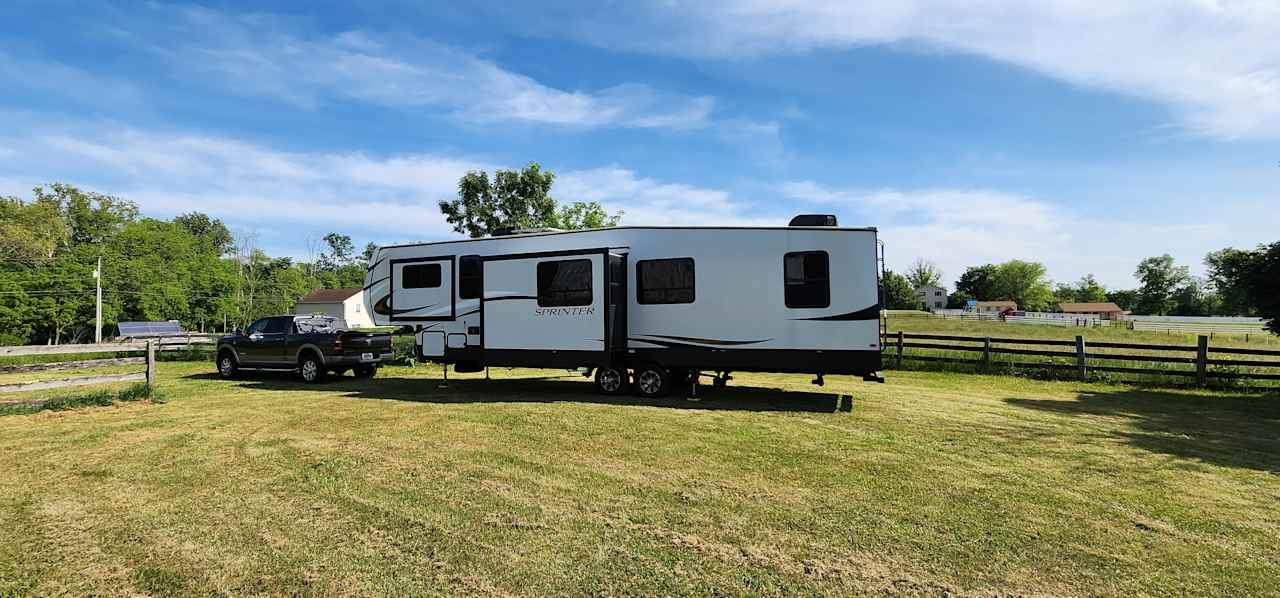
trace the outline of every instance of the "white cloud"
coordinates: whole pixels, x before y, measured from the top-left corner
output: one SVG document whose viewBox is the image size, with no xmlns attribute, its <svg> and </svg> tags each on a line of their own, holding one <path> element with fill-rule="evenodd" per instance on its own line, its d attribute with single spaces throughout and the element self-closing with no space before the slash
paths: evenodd
<svg viewBox="0 0 1280 598">
<path fill-rule="evenodd" d="M 257 15 L 236 17 L 200 8 L 160 9 L 172 17 L 169 43 L 154 43 L 153 36 L 119 31 L 113 34 L 165 58 L 182 75 L 233 93 L 267 96 L 307 109 L 335 100 L 353 100 L 397 108 L 440 108 L 458 118 L 475 122 L 516 121 L 586 127 L 688 128 L 702 126 L 714 108 L 714 98 L 661 92 L 643 84 L 628 83 L 597 90 L 561 90 L 458 49 L 419 38 L 354 30 L 331 36 L 303 36 L 286 33 L 288 26 L 279 19 Z"/>
<path fill-rule="evenodd" d="M 593 14 L 574 25 L 576 34 L 606 47 L 626 46 L 653 52 L 724 58 L 891 44 L 919 49 L 970 53 L 1021 66 L 1074 84 L 1115 91 L 1172 105 L 1182 126 L 1195 133 L 1223 138 L 1280 137 L 1280 2 L 1269 0 L 1049 0 L 1029 3 L 1023 0 L 863 0 L 728 0 L 721 2 L 661 3 L 616 14 Z"/>
<path fill-rule="evenodd" d="M 745 215 L 749 205 L 734 199 L 728 191 L 674 183 L 667 183 L 639 176 L 633 171 L 617 166 L 567 172 L 557 177 L 553 195 L 562 203 L 577 201 L 598 201 L 611 213 L 620 209 L 625 211 L 623 223 L 627 225 L 681 225 L 778 226 L 786 222 L 775 218 L 753 217 Z"/>
<path fill-rule="evenodd" d="M 1196 272 L 1202 271 L 1201 261 L 1206 252 L 1241 243 L 1238 229 L 1219 223 L 1165 221 L 1153 213 L 1147 222 L 1135 223 L 1107 218 L 1108 214 L 1078 213 L 1030 196 L 984 189 L 867 190 L 832 188 L 810 181 L 792 181 L 778 186 L 781 196 L 840 214 L 843 225 L 856 215 L 862 224 L 877 226 L 886 245 L 888 266 L 902 272 L 917 256 L 932 260 L 944 270 L 948 287 L 969 266 L 1019 259 L 1043 262 L 1054 280 L 1070 281 L 1091 272 L 1110 288 L 1132 288 L 1134 267 L 1145 256 L 1169 253 Z"/>
</svg>

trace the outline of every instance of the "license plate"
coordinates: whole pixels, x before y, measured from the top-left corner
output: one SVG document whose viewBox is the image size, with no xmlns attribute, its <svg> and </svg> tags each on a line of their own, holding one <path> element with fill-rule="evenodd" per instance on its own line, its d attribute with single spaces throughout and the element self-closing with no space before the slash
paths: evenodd
<svg viewBox="0 0 1280 598">
<path fill-rule="evenodd" d="M 372 353 L 362 353 L 361 356 L 361 360 L 364 361 L 370 361 L 374 360 L 374 354 Z"/>
</svg>

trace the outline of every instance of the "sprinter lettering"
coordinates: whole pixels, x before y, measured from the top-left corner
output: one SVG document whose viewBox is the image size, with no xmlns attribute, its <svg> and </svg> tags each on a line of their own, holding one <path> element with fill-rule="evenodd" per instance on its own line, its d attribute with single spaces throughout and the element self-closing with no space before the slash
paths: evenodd
<svg viewBox="0 0 1280 598">
<path fill-rule="evenodd" d="M 594 306 L 586 306 L 582 307 L 566 307 L 544 308 L 537 308 L 534 315 L 543 316 L 581 316 L 592 315 L 596 312 Z"/>
</svg>

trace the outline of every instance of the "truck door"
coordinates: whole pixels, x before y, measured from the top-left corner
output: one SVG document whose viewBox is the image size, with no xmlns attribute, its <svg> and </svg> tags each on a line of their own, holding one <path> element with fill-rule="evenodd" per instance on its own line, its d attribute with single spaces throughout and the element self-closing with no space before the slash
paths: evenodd
<svg viewBox="0 0 1280 598">
<path fill-rule="evenodd" d="M 453 289 L 454 256 L 449 256 L 413 258 L 392 260 L 390 264 L 391 276 L 391 293 L 388 300 L 389 319 L 394 322 L 449 321 L 454 319 L 455 299 Z"/>
<path fill-rule="evenodd" d="M 578 358 L 590 360 L 597 358 L 583 353 L 603 354 L 612 331 L 607 327 L 606 310 L 608 252 L 602 248 L 577 251 L 485 257 L 483 269 L 484 298 L 481 305 L 482 344 L 487 360 L 532 361 L 541 358 L 549 367 Z M 529 357 L 523 357 L 511 352 L 519 352 Z"/>
</svg>

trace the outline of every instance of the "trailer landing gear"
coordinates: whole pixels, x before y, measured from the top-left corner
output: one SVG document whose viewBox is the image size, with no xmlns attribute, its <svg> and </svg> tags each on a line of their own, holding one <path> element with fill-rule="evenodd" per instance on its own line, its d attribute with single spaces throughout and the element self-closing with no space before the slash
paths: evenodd
<svg viewBox="0 0 1280 598">
<path fill-rule="evenodd" d="M 824 377 L 822 373 L 817 373 L 815 379 L 810 383 L 821 387 L 825 385 Z"/>
</svg>

